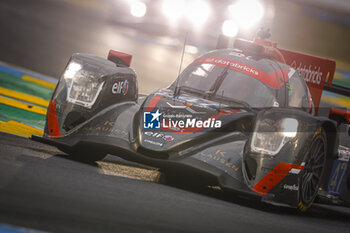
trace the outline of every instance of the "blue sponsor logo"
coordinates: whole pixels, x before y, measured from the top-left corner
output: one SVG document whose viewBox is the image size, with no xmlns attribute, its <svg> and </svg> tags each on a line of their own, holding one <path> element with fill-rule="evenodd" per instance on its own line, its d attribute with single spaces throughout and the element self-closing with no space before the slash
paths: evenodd
<svg viewBox="0 0 350 233">
<path fill-rule="evenodd" d="M 332 170 L 330 178 L 328 185 L 328 193 L 337 195 L 341 195 L 343 188 L 344 184 L 346 181 L 346 173 L 347 175 L 348 166 L 347 162 L 337 160 L 335 161 L 334 161 Z"/>
<path fill-rule="evenodd" d="M 161 112 L 160 114 L 158 109 L 156 112 L 144 112 L 143 125 L 145 129 L 159 129 L 161 126 Z"/>
</svg>

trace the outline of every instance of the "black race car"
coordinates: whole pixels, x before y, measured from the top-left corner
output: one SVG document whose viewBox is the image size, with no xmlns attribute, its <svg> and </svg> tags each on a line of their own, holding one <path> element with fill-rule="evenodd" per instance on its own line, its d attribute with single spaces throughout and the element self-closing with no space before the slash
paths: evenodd
<svg viewBox="0 0 350 233">
<path fill-rule="evenodd" d="M 147 96 L 138 94 L 137 79 L 135 72 L 130 68 L 131 55 L 111 50 L 107 59 L 85 54 L 73 54 L 56 88 L 49 106 L 44 137 L 33 136 L 33 139 L 53 145 L 72 156 L 88 161 L 101 160 L 107 154 L 117 155 L 125 159 L 157 167 L 164 173 L 186 178 L 261 199 L 266 202 L 296 207 L 303 211 L 309 208 L 316 199 L 344 205 L 350 204 L 350 176 L 348 171 L 350 150 L 339 145 L 339 124 L 350 122 L 350 111 L 339 109 L 332 109 L 330 118 L 317 116 L 321 95 L 325 85 L 330 87 L 335 69 L 335 61 L 277 48 L 275 43 L 259 39 L 254 41 L 236 40 L 234 49 L 224 49 L 212 51 L 193 61 L 169 87 L 158 90 Z"/>
</svg>

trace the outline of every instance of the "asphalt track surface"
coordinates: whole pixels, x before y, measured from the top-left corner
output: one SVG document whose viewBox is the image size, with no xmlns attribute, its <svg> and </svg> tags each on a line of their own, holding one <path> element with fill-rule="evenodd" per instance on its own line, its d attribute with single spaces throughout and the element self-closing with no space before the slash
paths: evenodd
<svg viewBox="0 0 350 233">
<path fill-rule="evenodd" d="M 86 164 L 72 160 L 66 155 L 54 148 L 16 136 L 0 133 L 0 224 L 7 224 L 52 232 L 235 232 L 350 232 L 350 208 L 316 205 L 305 214 L 299 214 L 288 208 L 275 207 L 240 198 L 211 189 L 190 188 L 185 186 L 172 186 L 163 184 L 161 174 L 155 169 L 124 161 L 114 156 L 109 156 L 102 161 L 94 164 Z M 176 75 L 181 50 L 173 45 L 164 46 L 159 40 L 145 35 L 140 35 L 104 22 L 106 18 L 87 9 L 83 10 L 66 2 L 47 1 L 26 1 L 13 0 L 0 2 L 0 59 L 51 76 L 58 77 L 71 53 L 80 51 L 105 56 L 112 44 L 119 48 L 124 48 L 135 55 L 134 65 L 141 75 L 140 84 L 146 92 L 169 83 Z"/>
<path fill-rule="evenodd" d="M 0 222 L 54 232 L 319 232 L 349 232 L 350 226 L 350 209 L 330 206 L 316 205 L 307 214 L 298 214 L 287 208 L 279 208 L 253 202 L 223 194 L 219 191 L 202 189 L 194 190 L 165 185 L 157 182 L 158 176 L 156 171 L 149 168 L 135 168 L 128 162 L 109 156 L 102 162 L 95 164 L 86 164 L 71 160 L 65 155 L 54 148 L 37 143 L 24 138 L 0 134 Z M 124 174 L 135 179 L 121 177 L 120 174 Z"/>
</svg>

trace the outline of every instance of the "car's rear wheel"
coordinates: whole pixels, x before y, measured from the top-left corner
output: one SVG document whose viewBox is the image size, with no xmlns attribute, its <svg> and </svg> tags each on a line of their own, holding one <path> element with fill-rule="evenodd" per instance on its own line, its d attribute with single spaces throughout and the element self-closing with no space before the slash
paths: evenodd
<svg viewBox="0 0 350 233">
<path fill-rule="evenodd" d="M 314 201 L 317 196 L 319 189 L 324 167 L 325 167 L 327 148 L 325 132 L 321 131 L 314 138 L 311 144 L 309 153 L 306 158 L 305 165 L 304 169 L 299 178 L 299 198 L 298 209 L 303 212 L 310 208 Z"/>
</svg>

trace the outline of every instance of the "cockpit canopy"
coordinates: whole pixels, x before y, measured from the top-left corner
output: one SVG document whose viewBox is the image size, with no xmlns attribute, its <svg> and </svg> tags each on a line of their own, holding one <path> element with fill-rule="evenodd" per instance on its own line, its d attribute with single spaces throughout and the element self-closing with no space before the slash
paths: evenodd
<svg viewBox="0 0 350 233">
<path fill-rule="evenodd" d="M 248 105 L 253 108 L 286 107 L 300 108 L 305 111 L 312 112 L 313 104 L 306 83 L 296 70 L 284 64 L 262 57 L 249 57 L 233 51 L 218 50 L 207 54 L 196 60 L 185 69 L 179 77 L 173 84 L 173 87 L 177 89 L 179 93 L 188 93 L 224 103 L 230 105 L 237 103 Z"/>
</svg>

